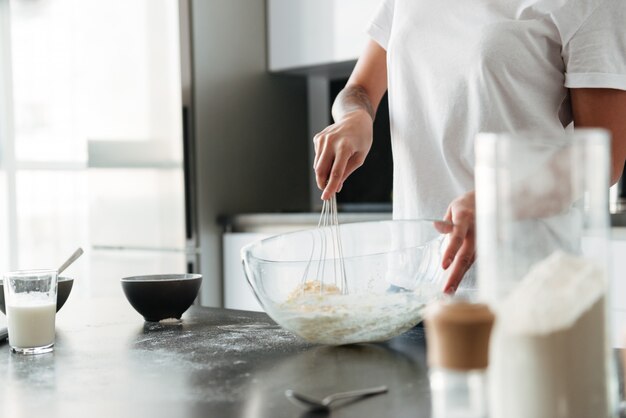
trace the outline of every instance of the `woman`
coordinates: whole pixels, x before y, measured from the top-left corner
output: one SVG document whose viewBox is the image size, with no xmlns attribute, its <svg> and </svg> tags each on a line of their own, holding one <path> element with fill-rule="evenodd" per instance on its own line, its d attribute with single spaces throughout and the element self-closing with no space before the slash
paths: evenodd
<svg viewBox="0 0 626 418">
<path fill-rule="evenodd" d="M 334 103 L 332 112 L 335 122 L 314 137 L 316 155 L 314 169 L 323 200 L 340 190 L 346 178 L 364 162 L 372 142 L 372 123 L 382 96 L 388 89 L 394 169 L 394 218 L 443 218 L 455 224 L 449 245 L 444 254 L 443 269 L 451 269 L 444 291 L 454 293 L 475 258 L 475 223 L 473 138 L 478 131 L 509 132 L 523 130 L 563 129 L 571 123 L 576 127 L 604 127 L 613 134 L 611 182 L 615 183 L 621 175 L 626 155 L 626 0 L 384 0 L 367 31 L 371 37 L 346 86 Z"/>
</svg>

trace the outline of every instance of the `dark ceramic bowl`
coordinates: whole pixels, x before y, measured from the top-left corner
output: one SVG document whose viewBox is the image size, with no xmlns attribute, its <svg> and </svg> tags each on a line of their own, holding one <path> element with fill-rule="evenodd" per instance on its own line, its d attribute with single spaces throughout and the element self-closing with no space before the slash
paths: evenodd
<svg viewBox="0 0 626 418">
<path fill-rule="evenodd" d="M 122 287 L 126 297 L 135 310 L 144 317 L 146 321 L 156 322 L 165 319 L 173 318 L 180 319 L 183 313 L 191 306 L 197 295 L 201 284 L 202 276 L 198 274 L 167 274 L 161 275 L 134 276 L 121 279 Z"/>
<path fill-rule="evenodd" d="M 58 277 L 57 296 L 57 304 L 56 311 L 58 312 L 66 302 L 70 294 L 73 284 L 73 278 L 65 277 Z M 5 307 L 5 302 L 4 293 L 3 282 L 4 281 L 0 280 L 0 311 L 4 314 L 6 314 Z"/>
</svg>

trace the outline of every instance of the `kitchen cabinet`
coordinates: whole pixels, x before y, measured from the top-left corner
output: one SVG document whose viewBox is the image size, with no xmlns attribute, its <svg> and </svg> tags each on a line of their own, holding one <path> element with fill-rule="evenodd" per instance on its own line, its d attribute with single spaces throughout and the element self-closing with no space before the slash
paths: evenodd
<svg viewBox="0 0 626 418">
<path fill-rule="evenodd" d="M 269 71 L 282 71 L 348 61 L 357 59 L 367 40 L 366 30 L 381 0 L 268 0 L 267 4 L 269 53 L 268 58 Z"/>
<path fill-rule="evenodd" d="M 240 254 L 241 248 L 248 244 L 267 237 L 272 234 L 248 232 L 243 232 L 239 233 L 225 233 L 223 237 L 223 250 L 224 298 L 224 307 L 231 309 L 239 309 L 253 311 L 263 311 L 246 279 L 243 268 Z"/>
<path fill-rule="evenodd" d="M 246 245 L 265 238 L 283 233 L 312 228 L 317 225 L 317 219 L 319 215 L 312 213 L 308 214 L 256 214 L 235 216 L 227 221 L 225 227 L 228 232 L 224 233 L 222 240 L 223 249 L 224 307 L 230 309 L 237 309 L 255 311 L 263 311 L 246 279 L 241 260 L 241 249 Z"/>
</svg>

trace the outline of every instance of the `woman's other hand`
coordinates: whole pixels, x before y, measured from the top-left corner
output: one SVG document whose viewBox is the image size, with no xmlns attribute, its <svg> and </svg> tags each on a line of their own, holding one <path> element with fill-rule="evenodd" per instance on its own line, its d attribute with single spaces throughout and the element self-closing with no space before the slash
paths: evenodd
<svg viewBox="0 0 626 418">
<path fill-rule="evenodd" d="M 475 193 L 471 191 L 457 198 L 451 202 L 447 210 L 444 220 L 451 222 L 453 226 L 450 233 L 448 246 L 444 252 L 442 266 L 445 270 L 449 270 L 448 279 L 444 287 L 444 292 L 451 294 L 455 292 L 464 276 L 474 262 L 476 253 L 475 248 L 475 239 L 476 235 L 475 224 Z"/>
</svg>

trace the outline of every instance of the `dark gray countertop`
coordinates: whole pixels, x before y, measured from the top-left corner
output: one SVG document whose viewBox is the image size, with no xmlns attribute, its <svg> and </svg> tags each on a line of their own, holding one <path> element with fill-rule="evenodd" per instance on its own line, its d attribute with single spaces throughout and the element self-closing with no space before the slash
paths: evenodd
<svg viewBox="0 0 626 418">
<path fill-rule="evenodd" d="M 182 325 L 148 324 L 121 298 L 70 302 L 58 313 L 56 349 L 53 354 L 26 357 L 10 354 L 6 343 L 0 346 L 0 417 L 221 417 L 311 417 L 285 399 L 284 391 L 289 388 L 320 397 L 333 392 L 383 385 L 390 387 L 388 393 L 345 406 L 332 412 L 332 417 L 430 417 L 428 378 L 425 363 L 425 341 L 422 328 L 416 328 L 386 343 L 335 347 L 309 345 L 276 325 L 263 313 L 193 307 L 184 315 Z"/>
</svg>

